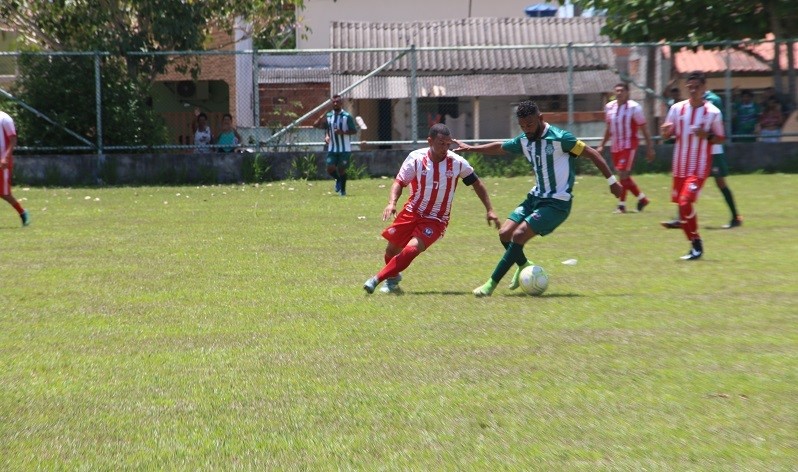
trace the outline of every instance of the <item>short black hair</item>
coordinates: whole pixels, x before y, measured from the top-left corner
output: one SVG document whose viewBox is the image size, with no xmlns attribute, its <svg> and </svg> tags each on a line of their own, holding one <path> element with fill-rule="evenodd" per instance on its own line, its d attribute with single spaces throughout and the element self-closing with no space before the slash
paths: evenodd
<svg viewBox="0 0 798 472">
<path fill-rule="evenodd" d="M 429 138 L 434 138 L 438 136 L 438 135 L 451 136 L 451 133 L 449 129 L 445 124 L 441 123 L 435 123 L 430 129 L 428 135 Z"/>
<path fill-rule="evenodd" d="M 688 81 L 693 80 L 697 80 L 702 84 L 706 83 L 706 74 L 702 71 L 691 71 L 687 76 L 686 80 Z"/>
<path fill-rule="evenodd" d="M 224 113 L 223 116 L 223 118 L 227 118 L 228 117 L 232 120 L 233 118 L 231 114 L 229 113 Z"/>
<path fill-rule="evenodd" d="M 206 114 L 207 113 L 202 112 L 197 115 L 197 118 L 205 118 L 207 120 L 208 118 Z"/>
<path fill-rule="evenodd" d="M 535 116 L 541 114 L 538 105 L 534 102 L 530 100 L 526 100 L 519 103 L 517 109 L 516 114 L 518 118 L 524 118 L 530 116 Z"/>
<path fill-rule="evenodd" d="M 748 96 L 753 97 L 753 95 L 752 91 L 748 89 L 743 89 L 741 93 L 741 96 Z"/>
<path fill-rule="evenodd" d="M 613 88 L 622 87 L 624 90 L 629 91 L 629 87 L 627 82 L 618 82 Z"/>
</svg>

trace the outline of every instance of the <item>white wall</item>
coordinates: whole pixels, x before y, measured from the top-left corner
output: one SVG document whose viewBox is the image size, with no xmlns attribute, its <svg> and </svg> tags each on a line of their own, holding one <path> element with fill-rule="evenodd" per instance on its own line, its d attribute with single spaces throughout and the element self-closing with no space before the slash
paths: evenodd
<svg viewBox="0 0 798 472">
<path fill-rule="evenodd" d="M 383 0 L 306 0 L 304 10 L 299 13 L 301 23 L 311 29 L 306 39 L 297 38 L 297 49 L 324 49 L 330 47 L 330 21 L 354 21 L 397 22 L 423 20 L 443 20 L 473 17 L 525 17 L 525 8 L 537 2 L 533 0 L 442 0 L 436 1 L 416 0 L 387 1 Z"/>
</svg>

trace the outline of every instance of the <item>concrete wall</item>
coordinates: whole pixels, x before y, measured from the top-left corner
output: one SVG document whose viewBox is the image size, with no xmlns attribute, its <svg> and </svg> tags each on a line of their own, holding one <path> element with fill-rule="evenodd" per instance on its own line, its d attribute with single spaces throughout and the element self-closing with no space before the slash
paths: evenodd
<svg viewBox="0 0 798 472">
<path fill-rule="evenodd" d="M 15 157 L 14 178 L 15 185 L 77 186 L 90 186 L 99 184 L 126 185 L 218 183 L 234 183 L 254 180 L 254 155 L 247 153 L 224 154 L 157 154 L 111 155 L 101 159 L 94 155 L 24 155 Z M 798 147 L 793 143 L 735 143 L 725 148 L 732 172 L 741 173 L 760 171 L 798 173 Z M 284 152 L 280 153 L 264 153 L 258 162 L 264 175 L 270 180 L 282 180 L 296 177 L 293 162 L 312 154 L 317 177 L 325 177 L 324 152 Z M 354 151 L 352 166 L 364 169 L 370 176 L 394 176 L 409 150 Z M 636 159 L 636 172 L 669 172 L 673 145 L 656 145 L 656 161 L 650 165 L 642 158 Z M 643 157 L 644 148 L 637 152 Z"/>
</svg>

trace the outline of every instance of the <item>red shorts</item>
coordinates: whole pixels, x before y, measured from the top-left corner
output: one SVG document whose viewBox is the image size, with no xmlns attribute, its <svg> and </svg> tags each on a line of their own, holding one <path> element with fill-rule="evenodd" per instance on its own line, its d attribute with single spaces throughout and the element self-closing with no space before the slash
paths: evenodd
<svg viewBox="0 0 798 472">
<path fill-rule="evenodd" d="M 424 243 L 425 248 L 429 248 L 432 244 L 444 235 L 447 225 L 437 220 L 421 217 L 413 213 L 402 210 L 391 225 L 382 232 L 383 237 L 396 247 L 403 248 L 414 236 Z"/>
<path fill-rule="evenodd" d="M 0 196 L 6 196 L 11 195 L 11 191 L 13 168 L 13 157 L 6 162 L 8 162 L 8 166 L 4 168 L 0 169 Z"/>
<path fill-rule="evenodd" d="M 704 184 L 705 180 L 696 176 L 689 176 L 687 177 L 674 177 L 673 180 L 671 196 L 671 201 L 678 204 L 682 200 L 693 203 L 697 201 L 701 190 Z"/>
<path fill-rule="evenodd" d="M 632 169 L 636 152 L 636 148 L 635 148 L 614 152 L 611 153 L 614 167 L 619 171 L 631 171 Z"/>
</svg>

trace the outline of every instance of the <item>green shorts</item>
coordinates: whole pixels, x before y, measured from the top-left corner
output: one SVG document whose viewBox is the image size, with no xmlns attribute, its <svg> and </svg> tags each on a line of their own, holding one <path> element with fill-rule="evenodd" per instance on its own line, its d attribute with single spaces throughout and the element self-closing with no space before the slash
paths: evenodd
<svg viewBox="0 0 798 472">
<path fill-rule="evenodd" d="M 550 198 L 541 198 L 528 194 L 526 199 L 514 210 L 510 214 L 507 218 L 517 223 L 526 221 L 530 228 L 538 235 L 544 236 L 552 232 L 567 219 L 571 211 L 572 201 L 566 201 Z"/>
<path fill-rule="evenodd" d="M 326 159 L 326 166 L 333 166 L 344 169 L 347 168 L 351 157 L 351 152 L 328 152 Z"/>
<path fill-rule="evenodd" d="M 714 177 L 725 177 L 729 175 L 729 170 L 728 163 L 723 152 L 719 154 L 712 154 L 712 167 L 710 175 Z"/>
</svg>

